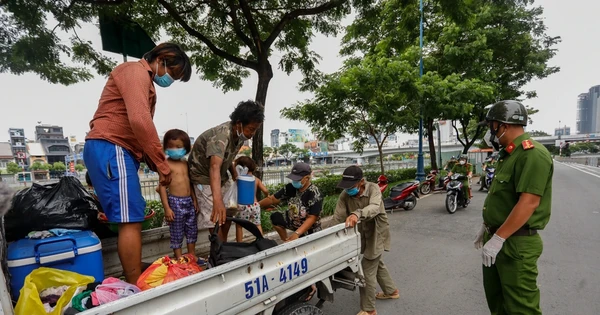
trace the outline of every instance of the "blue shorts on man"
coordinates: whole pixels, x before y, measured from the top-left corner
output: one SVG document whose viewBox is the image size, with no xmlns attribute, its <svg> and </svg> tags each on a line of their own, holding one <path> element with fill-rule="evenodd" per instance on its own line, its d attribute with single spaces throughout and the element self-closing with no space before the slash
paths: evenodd
<svg viewBox="0 0 600 315">
<path fill-rule="evenodd" d="M 102 207 L 109 222 L 118 223 L 135 223 L 144 221 L 146 201 L 143 197 L 138 172 L 140 164 L 126 149 L 105 140 L 90 139 L 86 141 L 83 156 L 86 167 L 95 190 Z"/>
</svg>

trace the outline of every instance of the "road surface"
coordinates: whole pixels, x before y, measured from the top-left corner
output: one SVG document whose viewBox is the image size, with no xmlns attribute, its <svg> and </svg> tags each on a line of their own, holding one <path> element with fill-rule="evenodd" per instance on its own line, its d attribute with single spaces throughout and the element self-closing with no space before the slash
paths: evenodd
<svg viewBox="0 0 600 315">
<path fill-rule="evenodd" d="M 401 297 L 397 300 L 377 301 L 378 315 L 397 314 L 405 315 L 489 314 L 483 291 L 481 269 L 481 253 L 473 248 L 472 240 L 481 223 L 481 210 L 486 193 L 477 191 L 479 185 L 473 184 L 474 198 L 467 209 L 459 209 L 453 216 L 447 213 L 444 206 L 444 195 L 437 194 L 421 199 L 414 211 L 389 214 L 392 233 L 392 251 L 384 255 L 384 260 L 401 291 Z M 545 248 L 539 262 L 539 284 L 541 289 L 543 314 L 557 314 L 600 315 L 600 194 L 600 169 L 578 165 L 569 165 L 555 162 L 552 217 L 546 229 L 541 232 Z M 359 312 L 359 291 L 352 292 L 341 290 L 336 293 L 334 303 L 325 303 L 323 310 L 326 315 L 353 315 Z M 311 302 L 316 303 L 316 296 Z"/>
</svg>

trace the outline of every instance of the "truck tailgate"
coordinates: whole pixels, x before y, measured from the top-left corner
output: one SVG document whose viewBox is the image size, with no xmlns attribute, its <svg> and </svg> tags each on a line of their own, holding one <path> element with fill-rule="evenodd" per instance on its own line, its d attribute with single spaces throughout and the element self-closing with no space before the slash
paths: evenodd
<svg viewBox="0 0 600 315">
<path fill-rule="evenodd" d="M 275 305 L 286 297 L 321 280 L 325 279 L 348 267 L 358 271 L 360 248 L 360 236 L 356 228 L 347 230 L 342 223 L 324 230 L 289 243 L 285 243 L 273 248 L 261 252 L 158 287 L 81 313 L 82 315 L 103 314 L 202 314 L 210 315 L 223 314 L 256 314 Z"/>
</svg>

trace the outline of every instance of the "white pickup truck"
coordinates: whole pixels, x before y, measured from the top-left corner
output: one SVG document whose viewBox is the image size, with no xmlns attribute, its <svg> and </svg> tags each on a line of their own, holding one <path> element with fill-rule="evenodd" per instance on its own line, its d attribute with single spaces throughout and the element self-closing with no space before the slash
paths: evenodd
<svg viewBox="0 0 600 315">
<path fill-rule="evenodd" d="M 338 287 L 352 290 L 363 285 L 360 258 L 361 242 L 357 228 L 345 228 L 343 223 L 302 238 L 258 253 L 202 272 L 114 302 L 103 305 L 81 313 L 81 315 L 102 314 L 180 314 L 214 315 L 218 314 L 305 315 L 323 314 L 318 307 L 326 301 L 333 302 L 333 294 Z M 0 314 L 13 314 L 12 306 L 4 282 L 0 282 L 0 300 L 2 307 Z M 315 305 L 302 302 L 312 284 L 317 284 L 319 302 Z"/>
</svg>

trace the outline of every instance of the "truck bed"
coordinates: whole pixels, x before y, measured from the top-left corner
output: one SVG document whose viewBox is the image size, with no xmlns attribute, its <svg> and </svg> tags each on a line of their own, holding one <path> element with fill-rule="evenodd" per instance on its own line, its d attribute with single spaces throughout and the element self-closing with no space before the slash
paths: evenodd
<svg viewBox="0 0 600 315">
<path fill-rule="evenodd" d="M 343 223 L 310 235 L 261 252 L 158 287 L 81 313 L 82 315 L 105 314 L 201 314 L 209 315 L 222 314 L 271 314 L 276 304 L 291 295 L 315 283 L 322 281 L 329 282 L 329 277 L 349 267 L 354 272 L 360 271 L 360 236 L 356 228 L 346 229 Z"/>
</svg>

